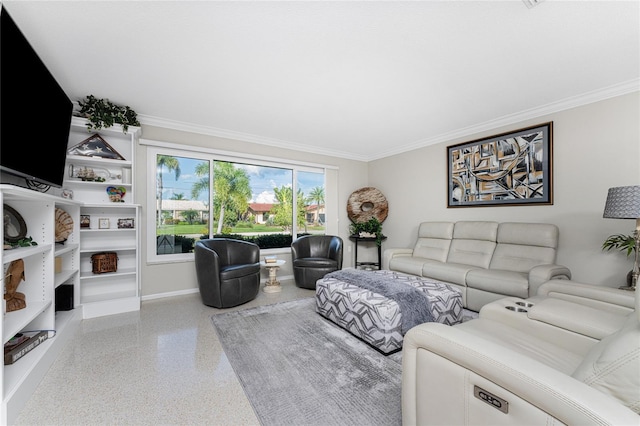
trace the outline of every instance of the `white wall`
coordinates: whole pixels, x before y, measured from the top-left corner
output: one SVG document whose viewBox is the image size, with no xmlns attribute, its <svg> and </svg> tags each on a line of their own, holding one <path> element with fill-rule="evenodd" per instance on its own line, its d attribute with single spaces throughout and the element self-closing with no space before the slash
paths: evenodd
<svg viewBox="0 0 640 426">
<path fill-rule="evenodd" d="M 412 247 L 415 241 L 418 224 L 423 221 L 446 220 L 480 220 L 555 223 L 561 231 L 557 262 L 569 267 L 576 281 L 614 287 L 624 284 L 626 274 L 631 269 L 633 259 L 620 252 L 602 252 L 601 245 L 609 235 L 618 233 L 631 234 L 635 226 L 634 220 L 602 219 L 608 187 L 640 184 L 640 95 L 635 93 L 606 100 L 486 132 L 370 162 L 369 167 L 369 185 L 380 189 L 389 200 L 389 216 L 384 224 L 384 233 L 389 237 L 383 247 Z M 447 146 L 521 128 L 553 120 L 553 184 L 554 204 L 550 206 L 535 206 L 447 208 Z"/>
</svg>

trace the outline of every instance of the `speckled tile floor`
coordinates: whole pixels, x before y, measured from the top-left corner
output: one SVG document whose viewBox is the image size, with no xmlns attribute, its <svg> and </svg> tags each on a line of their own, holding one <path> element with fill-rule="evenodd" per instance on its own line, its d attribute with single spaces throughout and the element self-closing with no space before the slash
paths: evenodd
<svg viewBox="0 0 640 426">
<path fill-rule="evenodd" d="M 82 321 L 78 332 L 63 350 L 17 418 L 16 425 L 259 425 L 258 421 L 223 351 L 209 316 L 213 314 L 313 296 L 315 291 L 297 288 L 292 280 L 281 280 L 283 292 L 266 294 L 261 290 L 256 299 L 239 307 L 224 310 L 207 307 L 201 303 L 199 293 L 162 299 L 144 301 L 139 312 L 114 315 Z"/>
</svg>

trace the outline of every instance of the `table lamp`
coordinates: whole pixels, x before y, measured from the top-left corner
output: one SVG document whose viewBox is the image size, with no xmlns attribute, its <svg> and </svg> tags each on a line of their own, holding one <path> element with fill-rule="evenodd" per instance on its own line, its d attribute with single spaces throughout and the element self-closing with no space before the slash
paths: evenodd
<svg viewBox="0 0 640 426">
<path fill-rule="evenodd" d="M 639 260 L 640 244 L 640 185 L 634 186 L 626 186 L 609 188 L 603 218 L 632 219 L 636 219 L 636 228 L 633 234 L 635 242 L 635 257 L 632 272 L 632 279 L 631 286 L 619 288 L 634 291 L 640 274 Z"/>
</svg>

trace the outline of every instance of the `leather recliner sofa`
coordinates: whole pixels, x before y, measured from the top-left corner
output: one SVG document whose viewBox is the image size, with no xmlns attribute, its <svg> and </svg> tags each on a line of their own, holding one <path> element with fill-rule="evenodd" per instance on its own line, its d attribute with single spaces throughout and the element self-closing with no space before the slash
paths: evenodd
<svg viewBox="0 0 640 426">
<path fill-rule="evenodd" d="M 455 326 L 427 323 L 412 328 L 405 336 L 403 349 L 402 402 L 403 425 L 533 424 L 604 425 L 640 425 L 640 294 L 627 291 L 555 279 L 542 285 L 537 296 L 529 299 L 504 298 L 482 307 L 478 318 Z"/>
<path fill-rule="evenodd" d="M 559 230 L 556 225 L 544 223 L 530 223 L 479 221 L 460 221 L 456 222 L 424 222 L 419 225 L 416 243 L 413 248 L 389 248 L 384 251 L 383 268 L 442 281 L 459 289 L 462 293 L 464 307 L 477 312 L 486 304 L 506 296 L 525 298 L 535 296 L 540 285 L 552 279 L 571 279 L 571 273 L 568 268 L 556 264 Z"/>
</svg>

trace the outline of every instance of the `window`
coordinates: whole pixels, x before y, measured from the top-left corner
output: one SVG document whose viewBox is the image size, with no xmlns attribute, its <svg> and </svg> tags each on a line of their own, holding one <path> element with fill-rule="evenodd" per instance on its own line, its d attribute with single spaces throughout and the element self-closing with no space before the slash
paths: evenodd
<svg viewBox="0 0 640 426">
<path fill-rule="evenodd" d="M 149 261 L 187 260 L 192 258 L 195 241 L 212 236 L 226 236 L 253 241 L 263 249 L 289 248 L 293 238 L 305 234 L 324 234 L 326 230 L 325 185 L 325 168 L 300 165 L 284 165 L 280 163 L 234 158 L 213 153 L 161 148 L 148 148 L 149 170 L 155 170 L 155 177 L 149 179 L 147 193 L 151 204 L 156 210 L 147 212 L 149 227 Z"/>
</svg>

